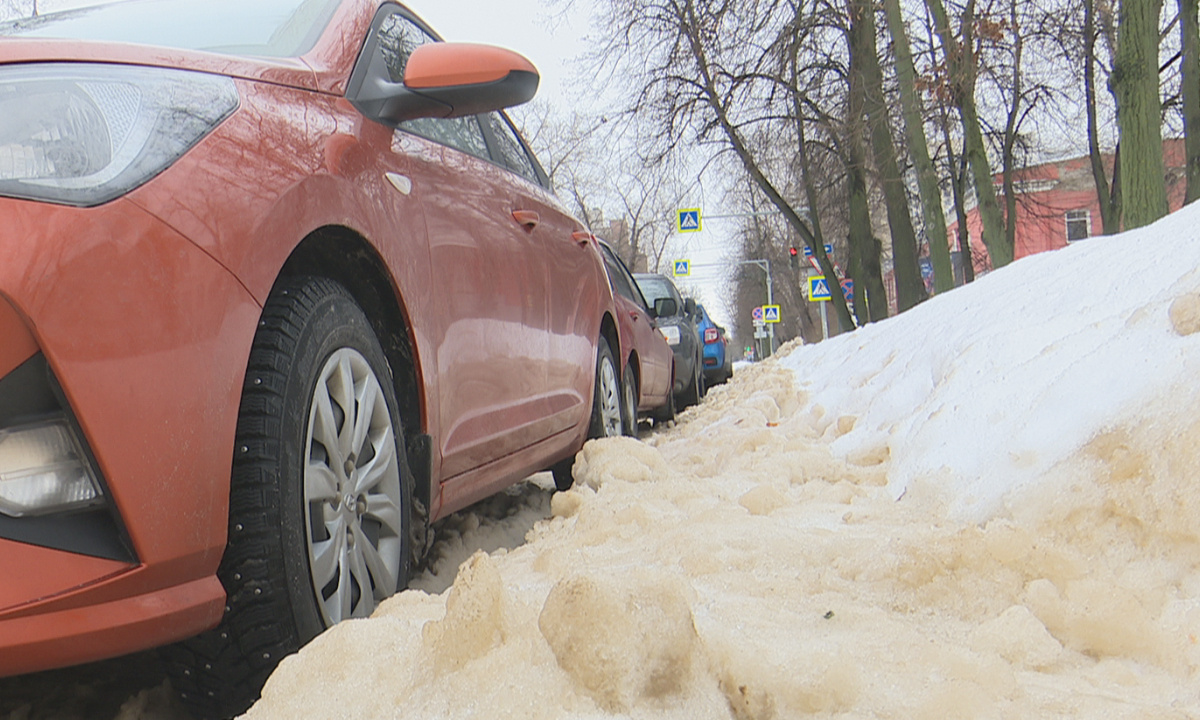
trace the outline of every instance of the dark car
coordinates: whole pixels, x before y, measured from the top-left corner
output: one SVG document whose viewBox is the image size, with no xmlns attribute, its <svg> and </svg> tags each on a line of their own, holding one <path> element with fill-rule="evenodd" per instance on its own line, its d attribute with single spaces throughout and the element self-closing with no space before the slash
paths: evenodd
<svg viewBox="0 0 1200 720">
<path fill-rule="evenodd" d="M 501 48 L 442 42 L 405 7 L 389 0 L 143 0 L 106 3 L 0 24 L 0 676 L 28 673 L 185 641 L 163 652 L 173 685 L 197 717 L 223 717 L 243 712 L 277 663 L 335 622 L 365 615 L 407 583 L 432 522 L 543 469 L 570 461 L 590 437 L 620 433 L 617 316 L 597 242 L 554 196 L 546 174 L 501 109 L 532 98 L 539 78 L 529 61 Z"/>
<path fill-rule="evenodd" d="M 732 375 L 732 355 L 728 348 L 728 341 L 725 329 L 714 322 L 710 317 L 702 304 L 698 304 L 697 308 L 701 318 L 697 326 L 703 342 L 703 371 L 707 387 L 711 387 L 728 381 Z"/>
<path fill-rule="evenodd" d="M 706 391 L 703 369 L 702 342 L 697 325 L 700 317 L 695 301 L 690 298 L 684 299 L 675 285 L 667 276 L 659 274 L 635 274 L 635 279 L 648 303 L 655 309 L 658 327 L 674 351 L 676 371 L 674 390 L 677 408 L 681 410 L 699 403 Z"/>
</svg>

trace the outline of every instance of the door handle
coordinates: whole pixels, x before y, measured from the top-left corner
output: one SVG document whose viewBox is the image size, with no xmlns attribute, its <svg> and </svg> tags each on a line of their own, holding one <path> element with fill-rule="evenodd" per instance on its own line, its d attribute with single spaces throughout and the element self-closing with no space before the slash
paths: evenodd
<svg viewBox="0 0 1200 720">
<path fill-rule="evenodd" d="M 514 210 L 511 215 L 517 223 L 531 230 L 535 228 L 540 222 L 540 217 L 538 213 L 534 211 L 520 210 Z"/>
<path fill-rule="evenodd" d="M 630 314 L 631 319 L 635 320 L 635 321 L 639 319 L 639 314 L 635 311 L 629 311 L 629 316 Z"/>
<path fill-rule="evenodd" d="M 576 231 L 572 233 L 572 239 L 581 245 L 587 245 L 594 239 L 594 235 L 586 230 L 582 230 L 580 231 Z"/>
</svg>

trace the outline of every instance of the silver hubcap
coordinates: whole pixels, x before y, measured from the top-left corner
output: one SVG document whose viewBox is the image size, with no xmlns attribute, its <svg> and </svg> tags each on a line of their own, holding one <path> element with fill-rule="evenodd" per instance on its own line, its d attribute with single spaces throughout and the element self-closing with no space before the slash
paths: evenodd
<svg viewBox="0 0 1200 720">
<path fill-rule="evenodd" d="M 600 392 L 601 416 L 603 427 L 604 437 L 615 437 L 622 435 L 622 428 L 620 386 L 612 360 L 607 357 L 603 357 L 600 369 Z"/>
<path fill-rule="evenodd" d="M 358 351 L 344 347 L 333 354 L 322 368 L 312 397 L 307 428 L 304 477 L 305 513 L 310 574 L 324 622 L 329 626 L 349 617 L 369 617 L 377 602 L 395 593 L 402 551 L 399 463 L 396 455 L 395 432 L 382 389 L 367 360 Z"/>
</svg>

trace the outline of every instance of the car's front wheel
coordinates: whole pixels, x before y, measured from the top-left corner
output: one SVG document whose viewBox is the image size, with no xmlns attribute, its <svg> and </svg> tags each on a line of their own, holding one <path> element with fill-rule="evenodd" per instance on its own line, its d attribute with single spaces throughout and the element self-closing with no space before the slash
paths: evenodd
<svg viewBox="0 0 1200 720">
<path fill-rule="evenodd" d="M 346 618 L 368 616 L 378 603 L 406 585 L 410 554 L 411 477 L 406 462 L 394 386 L 385 355 L 365 315 L 342 285 L 324 279 L 304 278 L 283 282 L 268 299 L 252 348 L 238 420 L 231 485 L 228 545 L 218 573 L 228 595 L 226 614 L 217 628 L 174 649 L 173 679 L 182 699 L 198 717 L 230 717 L 244 711 L 258 696 L 265 679 L 284 656 L 294 652 L 326 628 Z"/>
</svg>

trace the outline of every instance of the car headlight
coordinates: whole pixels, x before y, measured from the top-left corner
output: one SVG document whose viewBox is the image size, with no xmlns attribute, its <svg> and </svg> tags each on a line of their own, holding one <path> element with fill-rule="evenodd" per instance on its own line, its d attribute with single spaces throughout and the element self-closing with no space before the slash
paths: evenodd
<svg viewBox="0 0 1200 720">
<path fill-rule="evenodd" d="M 0 195 L 86 207 L 101 204 L 125 194 L 162 172 L 233 112 L 238 104 L 237 89 L 229 78 L 179 70 L 113 65 L 48 64 L 0 68 Z"/>
<path fill-rule="evenodd" d="M 680 344 L 680 329 L 676 326 L 662 326 L 658 328 L 660 332 L 664 337 L 669 345 L 673 346 Z"/>
</svg>

